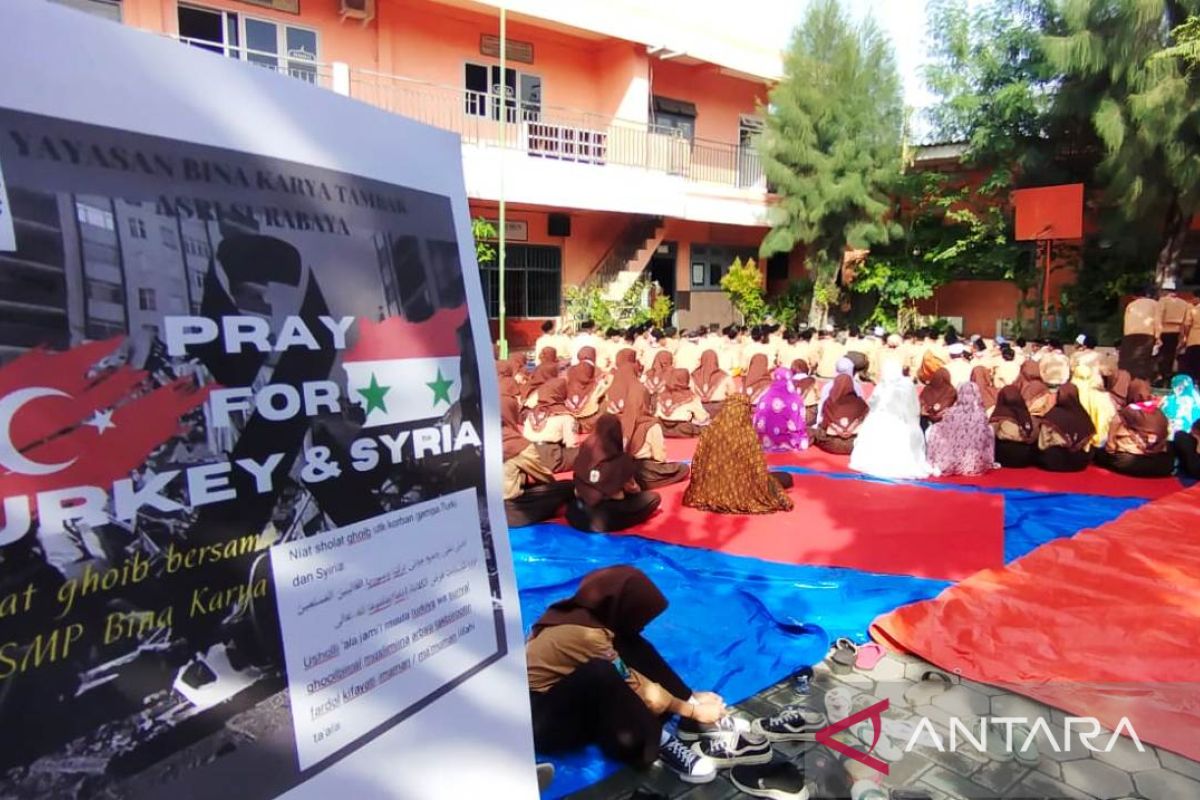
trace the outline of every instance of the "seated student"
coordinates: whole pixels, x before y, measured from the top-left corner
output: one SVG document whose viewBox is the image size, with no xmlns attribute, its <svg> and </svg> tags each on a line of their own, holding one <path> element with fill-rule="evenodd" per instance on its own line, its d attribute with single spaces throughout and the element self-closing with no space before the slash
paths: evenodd
<svg viewBox="0 0 1200 800">
<path fill-rule="evenodd" d="M 991 371 L 986 366 L 976 366 L 971 372 L 971 382 L 974 383 L 979 393 L 980 399 L 987 415 L 990 416 L 995 407 L 998 396 L 998 390 L 994 383 Z"/>
<path fill-rule="evenodd" d="M 502 398 L 509 396 L 519 399 L 523 392 L 522 384 L 525 378 L 523 370 L 518 378 L 511 359 L 496 361 L 499 394 Z"/>
<path fill-rule="evenodd" d="M 618 416 L 627 450 L 635 462 L 638 483 L 644 489 L 655 489 L 685 480 L 688 474 L 688 465 L 680 463 L 667 462 L 663 427 L 659 420 L 652 414 L 653 408 L 649 393 L 634 374 L 631 367 L 626 366 L 619 369 L 608 392 L 607 412 Z"/>
<path fill-rule="evenodd" d="M 643 368 L 635 350 L 629 347 L 625 347 L 617 351 L 615 356 L 613 369 L 614 375 L 624 366 L 631 369 L 636 379 L 640 379 L 643 372 Z"/>
<path fill-rule="evenodd" d="M 769 335 L 763 326 L 754 326 L 750 331 L 750 342 L 744 345 L 741 353 L 742 359 L 741 365 L 745 373 L 749 372 L 751 363 L 757 355 L 763 355 L 767 363 L 768 372 L 774 365 L 776 355 L 775 350 L 768 340 Z"/>
<path fill-rule="evenodd" d="M 742 391 L 752 403 L 756 403 L 771 384 L 771 374 L 768 360 L 766 355 L 762 353 L 757 353 L 749 361 L 749 365 L 742 381 Z"/>
<path fill-rule="evenodd" d="M 1176 432 L 1173 441 L 1173 448 L 1178 458 L 1181 472 L 1189 477 L 1200 480 L 1200 421 L 1196 421 L 1190 430 Z"/>
<path fill-rule="evenodd" d="M 846 353 L 845 345 L 837 340 L 829 329 L 819 332 L 817 346 L 819 354 L 817 362 L 813 365 L 819 378 L 834 379 L 839 374 L 838 369 L 839 361 L 845 357 Z M 851 374 L 853 374 L 853 362 L 851 362 Z"/>
<path fill-rule="evenodd" d="M 562 472 L 571 468 L 579 442 L 576 421 L 565 406 L 567 395 L 567 384 L 564 378 L 556 378 L 542 385 L 538 392 L 537 404 L 526 416 L 522 432 L 525 438 L 537 446 L 541 460 L 554 472 Z"/>
<path fill-rule="evenodd" d="M 949 359 L 944 368 L 949 374 L 951 386 L 956 387 L 970 380 L 972 366 L 966 345 L 961 342 L 957 342 L 947 348 Z"/>
<path fill-rule="evenodd" d="M 1069 357 L 1069 364 L 1072 372 L 1080 365 L 1090 367 L 1096 380 L 1102 380 L 1104 361 L 1102 355 L 1096 348 L 1095 338 L 1087 334 L 1080 334 L 1076 339 L 1076 347 Z"/>
<path fill-rule="evenodd" d="M 567 410 L 578 421 L 580 432 L 587 433 L 591 431 L 598 416 L 602 411 L 602 405 L 609 381 L 600 374 L 595 364 L 596 352 L 593 347 L 584 347 L 579 352 L 580 362 L 568 369 L 565 377 L 567 394 L 564 404 Z"/>
<path fill-rule="evenodd" d="M 1059 388 L 1054 406 L 1043 418 L 1039 428 L 1038 445 L 1038 465 L 1045 470 L 1059 472 L 1076 472 L 1085 470 L 1092 460 L 1092 440 L 1096 432 L 1093 422 L 1080 402 L 1078 387 L 1068 382 Z"/>
<path fill-rule="evenodd" d="M 848 358 L 840 358 L 834 367 L 835 377 L 844 376 L 850 377 L 853 393 L 861 398 L 863 394 L 861 385 L 855 376 L 853 362 Z M 821 388 L 816 422 L 822 423 L 822 416 L 825 403 L 833 389 L 833 382 L 828 382 Z"/>
<path fill-rule="evenodd" d="M 524 384 L 522 399 L 523 405 L 527 408 L 532 408 L 537 402 L 537 391 L 544 384 L 559 377 L 560 368 L 558 363 L 557 352 L 554 348 L 547 347 L 539 351 L 538 364 Z"/>
<path fill-rule="evenodd" d="M 506 515 L 510 526 L 516 527 L 538 523 L 557 516 L 573 496 L 573 484 L 569 481 L 556 481 L 552 469 L 541 461 L 536 446 L 523 436 L 521 427 L 519 402 L 513 396 L 501 396 L 501 405 L 503 465 L 503 484 Z"/>
<path fill-rule="evenodd" d="M 822 450 L 834 454 L 847 455 L 853 451 L 859 430 L 868 413 L 868 405 L 855 393 L 852 377 L 842 374 L 833 380 L 827 397 L 820 410 L 820 418 L 812 433 L 813 443 Z"/>
<path fill-rule="evenodd" d="M 1189 375 L 1179 374 L 1172 379 L 1170 392 L 1164 404 L 1164 412 L 1169 421 L 1171 436 L 1189 432 L 1200 418 L 1200 394 L 1193 379 Z"/>
<path fill-rule="evenodd" d="M 535 342 L 534 352 L 539 354 L 539 361 L 541 361 L 541 355 L 548 349 L 554 351 L 556 360 L 561 356 L 566 356 L 569 352 L 570 338 L 560 331 L 556 330 L 557 326 L 555 320 L 545 320 L 541 326 L 542 333 Z"/>
<path fill-rule="evenodd" d="M 921 429 L 920 407 L 915 387 L 892 363 L 882 377 L 883 380 L 873 393 L 868 404 L 869 411 L 859 430 L 850 461 L 850 469 L 877 477 L 899 479 L 923 479 L 934 473 L 926 457 L 925 439 Z"/>
<path fill-rule="evenodd" d="M 1031 415 L 1038 418 L 1043 417 L 1053 408 L 1056 400 L 1056 394 L 1050 390 L 1041 377 L 1040 369 L 1037 362 L 1028 359 L 1021 365 L 1015 385 L 1020 389 L 1022 396 Z"/>
<path fill-rule="evenodd" d="M 668 608 L 668 600 L 644 573 L 632 566 L 622 564 L 586 574 L 572 598 L 555 603 L 535 622 L 525 647 L 535 748 L 540 752 L 552 753 L 576 750 L 594 742 L 607 757 L 640 769 L 658 760 L 690 784 L 711 781 L 717 773 L 713 761 L 698 754 L 664 729 L 664 723 L 674 714 L 683 718 L 682 726 L 733 730 L 722 699 L 711 692 L 693 692 L 643 635 L 644 628 Z"/>
<path fill-rule="evenodd" d="M 665 350 L 659 350 L 654 357 L 652 365 L 643 378 L 643 383 L 653 397 L 665 389 L 671 373 L 674 368 L 673 356 Z"/>
<path fill-rule="evenodd" d="M 710 348 L 704 350 L 700 357 L 699 367 L 691 373 L 692 386 L 701 402 L 710 415 L 718 412 L 726 399 L 732 386 L 732 378 L 719 367 L 719 357 L 716 351 Z"/>
<path fill-rule="evenodd" d="M 568 504 L 566 516 L 569 523 L 580 530 L 592 532 L 610 532 L 623 530 L 648 519 L 660 505 L 661 499 L 657 493 L 643 490 L 637 481 L 637 463 L 626 451 L 619 417 L 604 413 L 597 421 L 596 430 L 580 449 L 573 465 L 575 500 Z"/>
<path fill-rule="evenodd" d="M 692 479 L 683 497 L 683 505 L 711 512 L 733 514 L 765 514 L 793 509 L 792 502 L 784 490 L 792 486 L 792 477 L 786 473 L 769 473 L 751 418 L 751 405 L 745 396 L 733 395 L 700 438 L 692 463 Z"/>
<path fill-rule="evenodd" d="M 595 322 L 591 320 L 586 320 L 579 324 L 578 332 L 570 340 L 570 349 L 567 356 L 574 355 L 570 363 L 575 364 L 581 360 L 581 352 L 585 349 L 592 349 L 592 361 L 595 362 L 598 349 L 603 345 L 603 341 L 595 332 Z"/>
<path fill-rule="evenodd" d="M 683 369 L 690 373 L 698 367 L 701 354 L 703 349 L 700 344 L 703 333 L 702 328 L 686 331 L 679 341 L 674 353 L 674 364 L 676 368 Z"/>
<path fill-rule="evenodd" d="M 798 395 L 801 397 L 805 412 L 804 417 L 806 425 L 811 427 L 816 424 L 820 403 L 821 394 L 815 377 L 810 374 L 810 368 L 808 362 L 803 359 L 796 359 L 791 362 L 792 380 Z"/>
<path fill-rule="evenodd" d="M 1063 385 L 1071 379 L 1071 368 L 1070 361 L 1063 350 L 1061 342 L 1052 339 L 1043 351 L 1038 362 L 1041 377 L 1049 387 L 1053 388 Z"/>
<path fill-rule="evenodd" d="M 665 389 L 658 395 L 656 405 L 656 414 L 662 426 L 664 434 L 667 438 L 693 438 L 699 436 L 704 426 L 710 422 L 710 416 L 691 387 L 691 377 L 687 370 L 677 368 L 673 371 Z"/>
<path fill-rule="evenodd" d="M 908 355 L 903 347 L 904 339 L 898 334 L 893 333 L 889 335 L 882 346 L 875 348 L 870 369 L 871 380 L 878 383 L 882 380 L 883 365 L 887 362 L 894 361 L 900 365 L 903 374 L 909 374 L 907 359 Z"/>
<path fill-rule="evenodd" d="M 1019 378 L 1021 363 L 1017 360 L 1015 350 L 1006 343 L 1000 347 L 1000 358 L 994 370 L 994 385 L 998 390 L 1014 383 Z"/>
<path fill-rule="evenodd" d="M 802 451 L 808 449 L 810 443 L 805 418 L 804 400 L 792 380 L 792 370 L 781 367 L 773 371 L 771 384 L 756 403 L 753 418 L 754 429 L 761 441 L 764 449 L 770 452 Z"/>
<path fill-rule="evenodd" d="M 1078 390 L 1081 404 L 1089 414 L 1096 432 L 1092 440 L 1093 449 L 1102 447 L 1107 437 L 1110 425 L 1116 413 L 1116 407 L 1110 395 L 1095 382 L 1091 369 L 1086 366 L 1080 366 L 1073 372 L 1072 381 Z"/>
<path fill-rule="evenodd" d="M 995 454 L 996 460 L 1002 467 L 1013 468 L 1026 468 L 1032 465 L 1036 459 L 1037 451 L 1038 428 L 1034 417 L 1030 414 L 1019 389 L 1010 385 L 1000 390 L 995 408 L 991 415 L 990 422 L 996 438 Z"/>
<path fill-rule="evenodd" d="M 1111 398 L 1116 409 L 1121 410 L 1128 402 L 1128 393 L 1132 378 L 1131 374 L 1126 370 L 1118 370 L 1104 379 L 1105 387 Z"/>
<path fill-rule="evenodd" d="M 966 382 L 959 388 L 956 403 L 943 415 L 942 420 L 928 428 L 926 439 L 926 452 L 929 463 L 935 474 L 943 476 L 962 475 L 982 475 L 996 468 L 996 437 L 988 421 L 989 413 L 984 407 L 979 388 L 975 382 Z"/>
<path fill-rule="evenodd" d="M 740 332 L 737 326 L 730 325 L 723 329 L 724 339 L 718 352 L 721 369 L 730 375 L 740 374 L 742 367 L 742 344 L 740 340 Z"/>
<path fill-rule="evenodd" d="M 1096 453 L 1096 464 L 1112 471 L 1136 477 L 1168 477 L 1174 472 L 1175 454 L 1171 446 L 1169 421 L 1160 409 L 1148 381 L 1136 380 L 1131 383 L 1128 395 L 1129 403 L 1112 419 L 1105 446 Z"/>
<path fill-rule="evenodd" d="M 953 385 L 949 369 L 942 368 L 933 373 L 928 384 L 924 388 L 920 396 L 921 421 L 924 428 L 931 424 L 941 421 L 944 415 L 954 404 L 957 398 L 957 391 Z"/>
</svg>

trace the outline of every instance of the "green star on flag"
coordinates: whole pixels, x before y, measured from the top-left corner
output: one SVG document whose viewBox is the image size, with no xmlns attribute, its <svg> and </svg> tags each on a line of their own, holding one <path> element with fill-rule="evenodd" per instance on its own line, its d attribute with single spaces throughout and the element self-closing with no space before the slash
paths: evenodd
<svg viewBox="0 0 1200 800">
<path fill-rule="evenodd" d="M 363 397 L 366 402 L 365 409 L 365 413 L 368 414 L 374 409 L 378 409 L 381 413 L 387 413 L 387 407 L 384 401 L 384 397 L 390 389 L 390 386 L 384 386 L 379 384 L 374 373 L 372 371 L 369 385 L 365 388 L 358 388 L 357 390 Z"/>
<path fill-rule="evenodd" d="M 451 402 L 450 397 L 450 389 L 453 385 L 454 381 L 443 377 L 440 367 L 438 367 L 435 381 L 425 383 L 434 393 L 433 403 L 436 407 L 436 404 L 443 401 L 449 406 Z"/>
</svg>

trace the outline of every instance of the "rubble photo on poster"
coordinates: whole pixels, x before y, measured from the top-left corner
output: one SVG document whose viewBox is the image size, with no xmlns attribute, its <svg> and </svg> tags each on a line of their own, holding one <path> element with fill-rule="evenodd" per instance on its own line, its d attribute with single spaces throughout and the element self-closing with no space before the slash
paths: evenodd
<svg viewBox="0 0 1200 800">
<path fill-rule="evenodd" d="M 0 109 L 0 167 L 15 240 L 0 256 L 0 451 L 0 721 L 6 732 L 0 767 L 7 797 L 174 797 L 189 766 L 228 762 L 239 800 L 275 797 L 352 752 L 499 659 L 507 650 L 486 498 L 480 382 L 455 223 L 449 197 L 262 156 Z M 230 791 L 216 782 L 198 795 Z"/>
</svg>

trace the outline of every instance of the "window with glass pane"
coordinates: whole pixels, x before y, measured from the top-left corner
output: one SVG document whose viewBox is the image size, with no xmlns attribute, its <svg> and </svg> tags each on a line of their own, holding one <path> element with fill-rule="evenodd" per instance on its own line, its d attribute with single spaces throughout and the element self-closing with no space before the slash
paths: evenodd
<svg viewBox="0 0 1200 800">
<path fill-rule="evenodd" d="M 507 122 L 516 122 L 517 73 L 515 69 L 505 68 L 503 82 L 501 82 L 499 65 L 493 65 L 490 69 L 490 83 L 489 87 L 492 101 L 491 117 L 498 121 L 501 98 L 507 110 L 506 116 Z"/>
<path fill-rule="evenodd" d="M 557 316 L 561 309 L 561 249 L 553 246 L 512 244 L 507 246 L 505 276 L 505 295 L 506 315 L 513 317 L 544 317 Z M 481 265 L 482 283 L 490 317 L 498 317 L 499 282 L 498 263 L 491 262 Z"/>
<path fill-rule="evenodd" d="M 261 20 L 248 18 L 245 22 L 246 48 L 246 59 L 250 62 L 274 70 L 278 69 L 279 64 L 278 53 L 278 27 L 273 23 Z"/>
<path fill-rule="evenodd" d="M 312 83 L 316 82 L 317 69 L 315 63 L 318 57 L 317 50 L 317 34 L 313 31 L 287 26 L 286 31 L 286 54 L 288 58 L 288 72 L 292 76 Z"/>
<path fill-rule="evenodd" d="M 187 44 L 231 57 L 238 57 L 238 15 L 234 13 L 180 5 L 177 12 L 178 29 L 180 40 Z"/>
<path fill-rule="evenodd" d="M 464 79 L 465 95 L 465 113 L 478 116 L 486 116 L 486 96 L 488 92 L 488 67 L 467 63 L 465 67 Z"/>
<path fill-rule="evenodd" d="M 541 102 L 541 77 L 527 74 L 520 74 L 520 81 L 521 118 L 525 121 L 536 121 L 540 120 Z"/>
</svg>

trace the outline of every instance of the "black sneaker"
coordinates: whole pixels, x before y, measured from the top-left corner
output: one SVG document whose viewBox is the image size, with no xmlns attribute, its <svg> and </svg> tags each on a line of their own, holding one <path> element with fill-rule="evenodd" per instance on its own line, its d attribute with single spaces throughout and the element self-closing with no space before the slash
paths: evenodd
<svg viewBox="0 0 1200 800">
<path fill-rule="evenodd" d="M 671 737 L 666 743 L 660 746 L 659 759 L 664 767 L 676 773 L 683 782 L 698 784 L 710 782 L 715 779 L 717 772 L 716 768 L 711 760 L 689 749 L 687 745 L 675 737 Z"/>
<path fill-rule="evenodd" d="M 826 716 L 822 713 L 811 710 L 799 703 L 784 708 L 780 713 L 770 717 L 755 719 L 751 724 L 751 732 L 773 742 L 796 741 L 815 741 L 815 732 L 827 725 Z"/>
<path fill-rule="evenodd" d="M 735 787 L 747 795 L 775 800 L 808 800 L 809 793 L 805 785 L 804 775 L 796 765 L 790 762 L 779 762 L 758 766 L 737 766 L 730 771 L 730 778 Z"/>
<path fill-rule="evenodd" d="M 690 719 L 681 720 L 677 730 L 677 737 L 686 742 L 692 742 L 707 738 L 718 738 L 728 733 L 746 733 L 750 731 L 750 724 L 745 720 L 727 715 L 715 723 L 700 723 Z"/>
<path fill-rule="evenodd" d="M 731 767 L 741 764 L 755 765 L 768 763 L 772 760 L 773 754 L 770 742 L 762 737 L 747 733 L 730 733 L 718 738 L 708 738 L 692 744 L 692 751 L 710 759 L 718 769 Z"/>
</svg>

